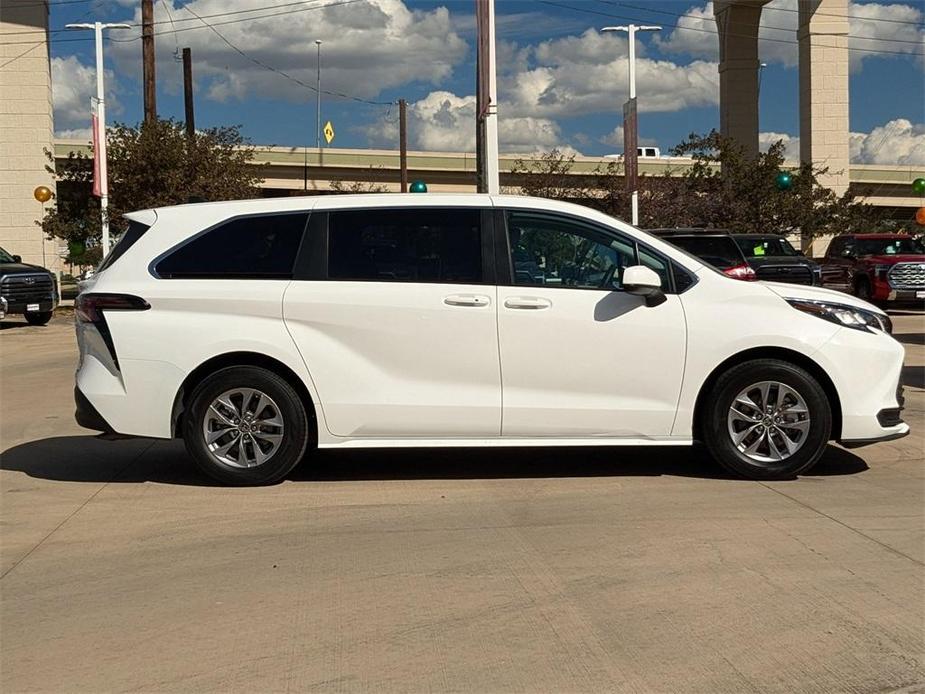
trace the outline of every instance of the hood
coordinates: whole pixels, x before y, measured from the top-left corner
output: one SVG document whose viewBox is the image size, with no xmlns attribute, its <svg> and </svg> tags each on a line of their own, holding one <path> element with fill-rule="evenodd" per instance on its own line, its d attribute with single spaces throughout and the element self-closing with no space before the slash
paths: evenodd
<svg viewBox="0 0 925 694">
<path fill-rule="evenodd" d="M 882 314 L 883 310 L 867 302 L 846 293 L 825 288 L 775 282 L 761 282 L 761 284 L 780 297 L 787 299 L 801 299 L 846 305 Z"/>
<path fill-rule="evenodd" d="M 891 255 L 879 254 L 875 255 L 863 256 L 863 260 L 875 264 L 884 264 L 888 265 L 897 264 L 903 262 L 925 262 L 925 255 L 919 254 L 893 254 Z"/>
<path fill-rule="evenodd" d="M 22 263 L 2 263 L 0 266 L 0 276 L 14 275 L 19 274 L 34 274 L 38 273 L 51 274 L 48 270 L 40 266 Z"/>
</svg>

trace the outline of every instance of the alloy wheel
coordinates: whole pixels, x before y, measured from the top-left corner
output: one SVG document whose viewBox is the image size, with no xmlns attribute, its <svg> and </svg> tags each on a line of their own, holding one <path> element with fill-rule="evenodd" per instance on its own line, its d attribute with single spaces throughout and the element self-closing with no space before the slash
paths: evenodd
<svg viewBox="0 0 925 694">
<path fill-rule="evenodd" d="M 224 392 L 213 400 L 204 416 L 202 431 L 207 448 L 214 458 L 225 465 L 238 468 L 250 468 L 262 465 L 272 458 L 280 448 L 284 434 L 284 424 L 280 410 L 272 398 L 259 390 L 250 388 L 237 388 Z"/>
<path fill-rule="evenodd" d="M 810 428 L 810 412 L 802 395 L 793 388 L 779 381 L 763 381 L 747 387 L 737 395 L 728 411 L 727 422 L 729 435 L 737 450 L 751 460 L 762 463 L 777 463 L 793 456 L 806 442 Z"/>
</svg>

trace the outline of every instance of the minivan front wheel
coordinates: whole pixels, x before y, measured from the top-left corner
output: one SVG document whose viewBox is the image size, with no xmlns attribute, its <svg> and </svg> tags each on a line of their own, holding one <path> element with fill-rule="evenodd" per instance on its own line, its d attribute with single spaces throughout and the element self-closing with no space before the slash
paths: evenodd
<svg viewBox="0 0 925 694">
<path fill-rule="evenodd" d="M 737 365 L 721 376 L 710 393 L 703 428 L 705 442 L 712 455 L 726 468 L 740 475 L 755 479 L 787 479 L 807 470 L 820 459 L 831 435 L 832 421 L 831 408 L 823 388 L 810 373 L 798 366 L 781 360 L 761 359 Z"/>
<path fill-rule="evenodd" d="M 302 458 L 309 443 L 309 429 L 307 413 L 300 397 L 290 385 L 274 372 L 258 367 L 242 366 L 222 369 L 203 380 L 193 391 L 184 421 L 183 436 L 188 451 L 200 468 L 208 475 L 224 483 L 238 485 L 257 485 L 274 483 L 285 477 Z"/>
</svg>

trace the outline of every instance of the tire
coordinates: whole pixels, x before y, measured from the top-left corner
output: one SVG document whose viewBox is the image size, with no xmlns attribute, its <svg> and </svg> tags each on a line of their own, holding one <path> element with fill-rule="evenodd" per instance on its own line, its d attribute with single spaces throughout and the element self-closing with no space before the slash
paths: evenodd
<svg viewBox="0 0 925 694">
<path fill-rule="evenodd" d="M 866 279 L 859 279 L 855 285 L 855 290 L 854 295 L 858 298 L 868 302 L 872 302 L 871 293 L 871 287 L 869 281 Z"/>
<path fill-rule="evenodd" d="M 712 456 L 729 471 L 747 478 L 759 480 L 790 479 L 812 467 L 822 455 L 831 436 L 832 422 L 831 406 L 823 388 L 813 376 L 801 367 L 777 359 L 758 359 L 734 366 L 719 378 L 707 396 L 707 406 L 702 424 L 704 442 Z M 769 402 L 774 410 L 769 416 L 766 407 Z M 775 420 L 776 409 L 782 407 L 780 416 Z M 760 419 L 755 418 L 760 409 Z M 763 384 L 769 384 L 765 392 Z"/>
<path fill-rule="evenodd" d="M 50 321 L 53 315 L 53 311 L 45 311 L 43 312 L 25 312 L 24 317 L 29 324 L 35 326 L 44 326 Z"/>
<path fill-rule="evenodd" d="M 183 422 L 183 437 L 187 450 L 202 471 L 222 483 L 237 486 L 267 485 L 281 481 L 302 459 L 312 437 L 306 408 L 298 394 L 285 380 L 270 370 L 249 365 L 221 369 L 205 379 L 193 390 Z M 212 441 L 207 442 L 207 430 Z"/>
</svg>

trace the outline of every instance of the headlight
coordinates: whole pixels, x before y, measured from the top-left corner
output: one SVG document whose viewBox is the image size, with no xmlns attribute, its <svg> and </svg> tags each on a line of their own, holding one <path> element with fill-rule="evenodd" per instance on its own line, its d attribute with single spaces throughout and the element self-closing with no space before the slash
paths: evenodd
<svg viewBox="0 0 925 694">
<path fill-rule="evenodd" d="M 842 326 L 870 332 L 874 329 L 892 334 L 892 321 L 884 314 L 847 305 L 801 299 L 787 298 L 787 302 L 796 309 Z"/>
</svg>

